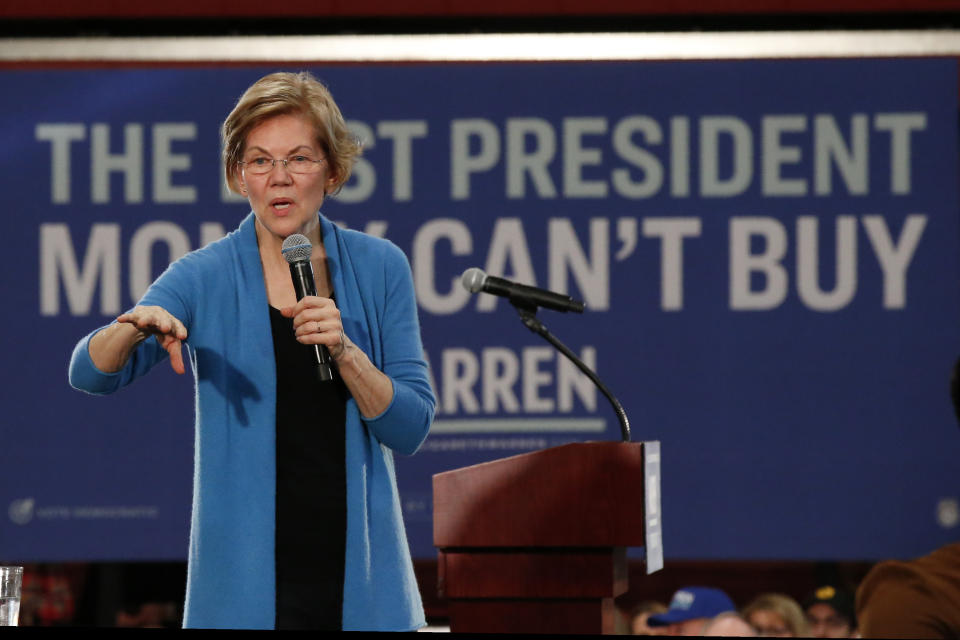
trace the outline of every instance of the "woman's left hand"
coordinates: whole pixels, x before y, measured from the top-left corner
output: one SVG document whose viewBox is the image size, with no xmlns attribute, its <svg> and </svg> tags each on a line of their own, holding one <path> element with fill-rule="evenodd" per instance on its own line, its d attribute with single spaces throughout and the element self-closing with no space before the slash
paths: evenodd
<svg viewBox="0 0 960 640">
<path fill-rule="evenodd" d="M 305 296 L 296 305 L 281 309 L 281 313 L 286 317 L 293 318 L 293 324 L 298 341 L 304 344 L 319 344 L 327 347 L 332 359 L 336 361 L 343 355 L 347 348 L 348 342 L 344 333 L 339 310 L 332 299 L 315 296 Z"/>
<path fill-rule="evenodd" d="M 388 376 L 374 366 L 365 353 L 354 344 L 344 333 L 339 310 L 332 299 L 314 296 L 306 296 L 295 305 L 281 309 L 281 313 L 288 318 L 292 318 L 297 340 L 303 344 L 312 345 L 325 345 L 340 375 L 350 394 L 355 401 L 362 417 L 369 419 L 382 414 L 391 404 L 394 392 L 393 382 Z"/>
</svg>

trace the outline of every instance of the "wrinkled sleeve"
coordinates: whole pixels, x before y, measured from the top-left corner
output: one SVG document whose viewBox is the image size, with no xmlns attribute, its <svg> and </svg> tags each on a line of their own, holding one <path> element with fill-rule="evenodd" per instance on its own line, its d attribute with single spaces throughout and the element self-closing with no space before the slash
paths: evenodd
<svg viewBox="0 0 960 640">
<path fill-rule="evenodd" d="M 384 261 L 386 294 L 381 321 L 381 339 L 383 351 L 383 371 L 393 382 L 393 396 L 391 402 L 380 415 L 363 420 L 380 442 L 402 454 L 413 454 L 426 437 L 433 419 L 436 401 L 430 383 L 423 350 L 411 269 L 405 256 L 399 248 L 390 244 Z"/>
<path fill-rule="evenodd" d="M 149 371 L 154 366 L 170 356 L 153 337 L 149 338 L 137 346 L 122 369 L 116 372 L 103 372 L 95 366 L 89 353 L 89 342 L 96 333 L 110 325 L 104 325 L 86 336 L 74 347 L 69 366 L 69 383 L 76 389 L 98 395 L 111 393 L 129 384 Z M 181 321 L 190 333 L 192 317 L 190 300 L 197 289 L 198 280 L 195 276 L 195 259 L 189 254 L 168 267 L 151 286 L 137 305 L 154 305 L 162 307 Z"/>
</svg>

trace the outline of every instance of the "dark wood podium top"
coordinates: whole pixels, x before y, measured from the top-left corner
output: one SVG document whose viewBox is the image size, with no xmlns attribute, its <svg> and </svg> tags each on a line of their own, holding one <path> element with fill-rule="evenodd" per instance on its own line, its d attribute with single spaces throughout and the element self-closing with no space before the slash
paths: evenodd
<svg viewBox="0 0 960 640">
<path fill-rule="evenodd" d="M 434 546 L 441 548 L 472 547 L 623 547 L 644 545 L 644 466 L 643 443 L 605 442 L 575 443 L 510 457 L 433 475 Z"/>
</svg>

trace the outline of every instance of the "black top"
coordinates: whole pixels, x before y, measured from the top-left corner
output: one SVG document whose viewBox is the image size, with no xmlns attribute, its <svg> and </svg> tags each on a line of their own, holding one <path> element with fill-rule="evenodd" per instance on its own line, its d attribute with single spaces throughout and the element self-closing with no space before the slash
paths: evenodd
<svg viewBox="0 0 960 640">
<path fill-rule="evenodd" d="M 314 350 L 296 340 L 291 320 L 271 306 L 270 313 L 277 373 L 276 462 L 276 625 L 278 629 L 341 629 L 346 527 L 345 433 L 345 404 L 349 393 L 337 374 L 332 382 L 320 382 L 317 378 Z"/>
</svg>

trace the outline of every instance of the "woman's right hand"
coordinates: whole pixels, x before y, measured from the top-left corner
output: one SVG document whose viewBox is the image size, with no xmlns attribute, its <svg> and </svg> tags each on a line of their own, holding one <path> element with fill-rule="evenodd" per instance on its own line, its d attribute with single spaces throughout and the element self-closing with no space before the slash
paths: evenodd
<svg viewBox="0 0 960 640">
<path fill-rule="evenodd" d="M 117 317 L 117 322 L 131 325 L 137 329 L 142 336 L 138 342 L 152 335 L 156 338 L 159 343 L 169 354 L 172 368 L 179 374 L 186 373 L 181 350 L 182 341 L 187 338 L 187 329 L 177 318 L 161 307 L 157 306 L 137 306 L 129 312 Z"/>
</svg>

